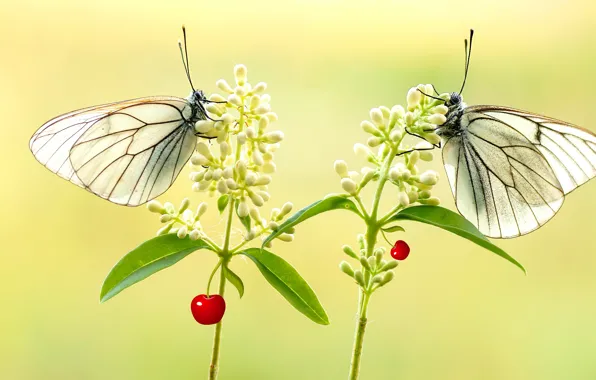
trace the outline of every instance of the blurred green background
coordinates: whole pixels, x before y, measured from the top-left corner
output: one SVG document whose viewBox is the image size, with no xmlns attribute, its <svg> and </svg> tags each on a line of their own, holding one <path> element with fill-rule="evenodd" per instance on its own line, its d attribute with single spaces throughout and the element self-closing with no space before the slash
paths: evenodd
<svg viewBox="0 0 596 380">
<path fill-rule="evenodd" d="M 477 32 L 465 98 L 469 104 L 507 105 L 560 118 L 595 131 L 594 92 L 596 85 L 596 31 L 593 1 L 374 1 L 115 1 L 0 1 L 1 196 L 2 201 L 0 283 L 0 379 L 199 379 L 206 376 L 213 328 L 197 326 L 187 309 L 191 298 L 203 290 L 215 257 L 199 253 L 137 285 L 101 306 L 98 301 L 100 286 L 109 269 L 126 252 L 154 234 L 160 223 L 142 207 L 134 209 L 112 205 L 58 178 L 37 163 L 27 148 L 30 136 L 45 120 L 76 108 L 147 95 L 188 95 L 189 90 L 177 50 L 181 24 L 188 26 L 191 67 L 195 84 L 207 92 L 215 91 L 215 81 L 222 77 L 232 80 L 233 64 L 246 63 L 251 82 L 266 81 L 286 139 L 278 155 L 269 208 L 291 199 L 298 208 L 341 188 L 331 163 L 342 157 L 356 168 L 351 145 L 366 138 L 359 126 L 371 107 L 404 103 L 407 89 L 419 83 L 434 83 L 442 92 L 459 90 L 463 68 L 463 40 L 472 26 Z M 570 195 L 558 216 L 539 231 L 518 239 L 496 242 L 528 267 L 528 277 L 503 260 L 456 236 L 421 225 L 405 224 L 412 255 L 398 268 L 396 279 L 372 298 L 361 379 L 596 379 L 596 246 L 594 222 L 596 186 L 595 180 Z M 230 290 L 223 339 L 221 379 L 346 379 L 357 303 L 357 289 L 338 269 L 342 244 L 355 244 L 355 234 L 361 231 L 359 220 L 341 213 L 329 213 L 299 227 L 294 244 L 277 243 L 274 250 L 292 263 L 315 288 L 332 321 L 331 326 L 317 326 L 292 309 L 263 279 L 252 264 L 238 259 L 231 266 L 244 279 L 247 291 L 242 301 Z M 177 202 L 191 191 L 185 174 L 161 199 Z M 436 190 L 445 207 L 455 209 L 445 177 Z M 215 235 L 224 228 L 213 206 L 205 223 Z M 206 196 L 191 192 L 195 205 Z M 443 174 L 439 159 L 429 166 Z"/>
</svg>

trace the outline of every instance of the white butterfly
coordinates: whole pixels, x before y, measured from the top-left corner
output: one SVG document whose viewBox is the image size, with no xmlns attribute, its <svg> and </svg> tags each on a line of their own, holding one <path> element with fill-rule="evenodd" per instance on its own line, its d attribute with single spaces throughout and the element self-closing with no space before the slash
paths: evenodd
<svg viewBox="0 0 596 380">
<path fill-rule="evenodd" d="M 461 92 L 451 94 L 445 104 L 448 108 L 447 121 L 436 130 L 443 143 L 443 159 L 446 172 L 459 212 L 479 229 L 486 236 L 496 238 L 512 238 L 532 232 L 542 226 L 553 217 L 562 205 L 565 195 L 596 176 L 596 135 L 587 130 L 559 120 L 505 107 L 483 105 L 467 107 L 462 101 Z M 470 36 L 470 50 L 466 47 L 466 68 L 465 73 L 467 78 L 473 31 Z"/>
<path fill-rule="evenodd" d="M 190 79 L 187 53 L 183 54 L 180 46 L 185 70 L 193 90 L 188 99 L 166 96 L 141 98 L 86 108 L 59 116 L 45 123 L 30 139 L 30 148 L 36 159 L 51 171 L 79 186 L 113 203 L 130 206 L 138 206 L 164 193 L 172 184 L 194 151 L 198 137 L 208 137 L 195 132 L 195 123 L 208 117 L 203 103 L 209 102 L 201 91 L 195 90 Z M 186 34 L 183 27 L 185 49 L 186 53 Z"/>
</svg>

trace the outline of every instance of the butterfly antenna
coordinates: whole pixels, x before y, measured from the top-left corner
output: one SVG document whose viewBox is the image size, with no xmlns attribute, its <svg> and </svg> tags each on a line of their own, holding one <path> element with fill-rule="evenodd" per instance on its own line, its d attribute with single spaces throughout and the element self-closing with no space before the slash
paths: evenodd
<svg viewBox="0 0 596 380">
<path fill-rule="evenodd" d="M 426 93 L 419 89 L 416 89 L 423 95 L 433 99 L 441 101 L 446 102 L 446 100 L 439 97 L 434 96 Z M 437 95 L 439 95 L 438 92 Z M 434 86 L 433 87 L 434 89 Z M 436 90 L 435 91 L 436 93 Z"/>
<path fill-rule="evenodd" d="M 182 60 L 188 80 L 190 84 L 193 91 L 194 92 L 196 91 L 192 82 L 190 74 L 188 55 L 187 48 L 187 44 L 186 31 L 185 26 L 182 26 L 183 36 L 184 49 L 183 49 L 181 40 L 178 42 L 179 48 L 181 55 Z"/>
<path fill-rule="evenodd" d="M 470 31 L 469 45 L 467 38 L 465 41 L 465 66 L 464 79 L 460 90 L 458 94 L 461 95 L 465 86 L 468 74 L 472 47 L 472 43 L 474 32 L 473 28 Z"/>
</svg>

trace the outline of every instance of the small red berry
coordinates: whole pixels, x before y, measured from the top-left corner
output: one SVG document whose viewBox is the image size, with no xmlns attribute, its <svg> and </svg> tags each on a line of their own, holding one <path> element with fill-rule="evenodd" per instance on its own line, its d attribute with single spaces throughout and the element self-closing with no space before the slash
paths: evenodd
<svg viewBox="0 0 596 380">
<path fill-rule="evenodd" d="M 402 240 L 398 240 L 394 245 L 395 246 L 391 249 L 390 253 L 393 258 L 397 260 L 405 260 L 408 256 L 410 252 L 410 248 L 406 242 Z"/>
<path fill-rule="evenodd" d="M 219 295 L 212 295 L 208 296 L 204 294 L 194 297 L 191 303 L 191 311 L 195 320 L 199 323 L 205 325 L 217 324 L 223 317 L 226 307 L 225 300 Z"/>
</svg>

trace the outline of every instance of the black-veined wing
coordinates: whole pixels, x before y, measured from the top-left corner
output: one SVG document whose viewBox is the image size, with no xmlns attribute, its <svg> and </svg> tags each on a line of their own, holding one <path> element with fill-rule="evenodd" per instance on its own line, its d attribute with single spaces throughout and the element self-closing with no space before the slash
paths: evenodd
<svg viewBox="0 0 596 380">
<path fill-rule="evenodd" d="M 562 205 L 564 198 L 564 192 L 554 171 L 537 147 L 521 133 L 502 121 L 484 113 L 474 107 L 469 107 L 461 118 L 462 134 L 446 141 L 443 151 L 444 164 L 457 207 L 461 214 L 469 220 L 486 236 L 497 238 L 510 238 L 526 234 L 540 227 L 553 217 Z"/>
<path fill-rule="evenodd" d="M 142 204 L 160 195 L 170 187 L 193 152 L 196 142 L 193 124 L 189 123 L 193 110 L 186 99 L 174 97 L 148 97 L 87 108 L 62 115 L 45 123 L 31 138 L 30 149 L 37 159 L 51 171 L 103 198 L 122 205 L 135 206 Z"/>
<path fill-rule="evenodd" d="M 524 135 L 544 156 L 553 170 L 566 194 L 570 192 L 596 176 L 596 135 L 592 132 L 566 122 L 547 117 L 505 107 L 487 106 L 474 106 L 469 108 L 469 112 L 481 112 L 497 119 Z"/>
</svg>

